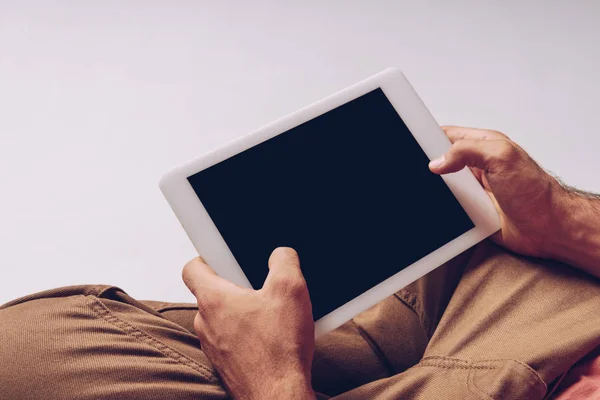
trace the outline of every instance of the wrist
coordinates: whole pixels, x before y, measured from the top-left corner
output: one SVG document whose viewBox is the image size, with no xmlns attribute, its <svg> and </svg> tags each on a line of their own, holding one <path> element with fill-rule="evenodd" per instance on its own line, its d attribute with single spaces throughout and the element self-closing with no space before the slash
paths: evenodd
<svg viewBox="0 0 600 400">
<path fill-rule="evenodd" d="M 552 211 L 554 218 L 554 224 L 548 232 L 548 237 L 545 243 L 544 253 L 546 257 L 560 261 L 585 270 L 597 276 L 600 269 L 600 199 L 594 198 L 570 188 L 561 186 L 557 191 L 555 206 Z"/>
<path fill-rule="evenodd" d="M 300 373 L 298 374 L 290 374 L 280 378 L 273 380 L 266 378 L 260 385 L 259 392 L 255 393 L 247 398 L 253 400 L 266 399 L 287 399 L 310 400 L 315 400 L 316 396 L 312 386 L 310 378 Z"/>
<path fill-rule="evenodd" d="M 571 219 L 570 210 L 572 207 L 572 199 L 568 189 L 564 187 L 557 181 L 552 186 L 547 216 L 540 216 L 546 220 L 544 224 L 545 228 L 543 232 L 538 232 L 540 244 L 539 251 L 541 257 L 544 258 L 562 261 L 563 253 L 567 253 L 568 244 L 572 241 L 569 237 L 568 232 L 572 231 L 570 217 Z"/>
</svg>

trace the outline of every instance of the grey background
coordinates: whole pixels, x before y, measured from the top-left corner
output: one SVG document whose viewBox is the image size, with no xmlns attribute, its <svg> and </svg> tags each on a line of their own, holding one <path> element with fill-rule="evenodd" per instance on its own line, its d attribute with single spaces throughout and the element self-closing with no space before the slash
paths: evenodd
<svg viewBox="0 0 600 400">
<path fill-rule="evenodd" d="M 137 297 L 180 301 L 192 299 L 180 280 L 180 269 L 195 253 L 156 185 L 160 174 L 170 168 L 390 66 L 401 67 L 439 123 L 495 128 L 509 134 L 546 167 L 579 188 L 600 191 L 597 123 L 600 61 L 600 3 L 592 1 L 423 1 L 325 1 L 282 2 L 122 1 L 15 1 L 0 1 L 0 303 L 36 290 L 77 283 L 112 283 Z"/>
</svg>

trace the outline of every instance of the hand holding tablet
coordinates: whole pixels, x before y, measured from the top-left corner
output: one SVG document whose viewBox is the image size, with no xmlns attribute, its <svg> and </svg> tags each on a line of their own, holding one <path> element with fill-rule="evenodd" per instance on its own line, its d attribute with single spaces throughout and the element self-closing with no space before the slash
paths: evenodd
<svg viewBox="0 0 600 400">
<path fill-rule="evenodd" d="M 324 334 L 447 261 L 499 229 L 499 219 L 492 203 L 468 168 L 442 178 L 428 170 L 428 162 L 449 150 L 451 144 L 400 71 L 389 69 L 381 73 L 275 122 L 211 153 L 176 168 L 161 178 L 160 187 L 200 255 L 224 278 L 240 286 L 261 288 L 268 273 L 267 261 L 274 248 L 284 246 L 295 248 L 298 253 L 311 298 L 317 336 Z"/>
<path fill-rule="evenodd" d="M 273 251 L 268 260 L 269 273 L 261 290 L 254 290 L 240 287 L 216 275 L 213 269 L 198 257 L 186 264 L 183 271 L 184 282 L 197 299 L 198 309 L 194 322 L 194 327 L 204 352 L 219 372 L 221 380 L 234 399 L 315 399 L 310 379 L 315 346 L 314 325 L 309 294 L 303 278 L 297 253 L 290 248 L 278 248 Z"/>
</svg>

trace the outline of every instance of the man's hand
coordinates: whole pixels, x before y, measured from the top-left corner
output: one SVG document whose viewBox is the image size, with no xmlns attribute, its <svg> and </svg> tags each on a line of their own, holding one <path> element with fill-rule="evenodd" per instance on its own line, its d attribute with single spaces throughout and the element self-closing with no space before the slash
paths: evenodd
<svg viewBox="0 0 600 400">
<path fill-rule="evenodd" d="M 315 399 L 311 384 L 311 371 L 314 349 L 314 325 L 309 295 L 296 252 L 289 248 L 276 248 L 269 260 L 269 273 L 262 289 L 258 290 L 243 288 L 221 278 L 200 258 L 193 259 L 183 268 L 183 280 L 198 301 L 198 311 L 194 323 L 203 351 L 214 365 L 227 389 L 235 399 Z"/>
<path fill-rule="evenodd" d="M 441 174 L 456 172 L 468 165 L 495 204 L 501 219 L 501 230 L 491 238 L 499 244 L 515 252 L 526 255 L 552 258 L 552 247 L 557 235 L 560 235 L 561 221 L 565 217 L 564 200 L 566 190 L 560 185 L 558 181 L 544 171 L 525 151 L 503 134 L 496 131 L 451 126 L 441 127 L 454 145 L 444 156 L 430 162 L 430 168 L 434 173 Z"/>
<path fill-rule="evenodd" d="M 501 230 L 492 236 L 493 240 L 512 251 L 526 255 L 553 259 L 565 262 L 600 277 L 600 196 L 565 187 L 536 164 L 526 152 L 502 133 L 496 131 L 447 126 L 442 128 L 453 144 L 447 154 L 430 162 L 430 168 L 434 173 L 443 174 L 459 171 L 466 166 L 470 168 L 495 204 L 501 219 Z"/>
</svg>

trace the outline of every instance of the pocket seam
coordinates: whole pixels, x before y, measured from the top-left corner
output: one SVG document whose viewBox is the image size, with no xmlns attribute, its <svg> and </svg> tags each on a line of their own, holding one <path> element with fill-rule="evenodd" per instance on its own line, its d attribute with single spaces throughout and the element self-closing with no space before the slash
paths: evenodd
<svg viewBox="0 0 600 400">
<path fill-rule="evenodd" d="M 514 363 L 524 368 L 534 376 L 537 382 L 542 383 L 545 392 L 547 392 L 547 385 L 538 373 L 527 364 L 521 361 L 513 359 L 487 359 L 472 361 L 456 358 L 432 355 L 423 358 L 421 362 L 415 366 L 451 369 L 459 369 L 468 370 L 467 379 L 467 384 L 468 390 L 474 394 L 482 397 L 487 400 L 494 400 L 492 396 L 481 389 L 474 383 L 474 372 L 480 370 L 493 370 L 498 369 L 498 365 L 484 364 L 487 363 L 503 363 L 507 362 Z"/>
<path fill-rule="evenodd" d="M 220 384 L 219 380 L 210 369 L 198 363 L 171 347 L 165 344 L 141 330 L 133 326 L 114 315 L 99 298 L 92 296 L 85 296 L 87 299 L 87 304 L 97 316 L 124 332 L 127 335 L 153 348 L 161 353 L 168 358 L 175 361 L 180 364 L 188 367 L 194 370 L 211 383 Z"/>
</svg>

